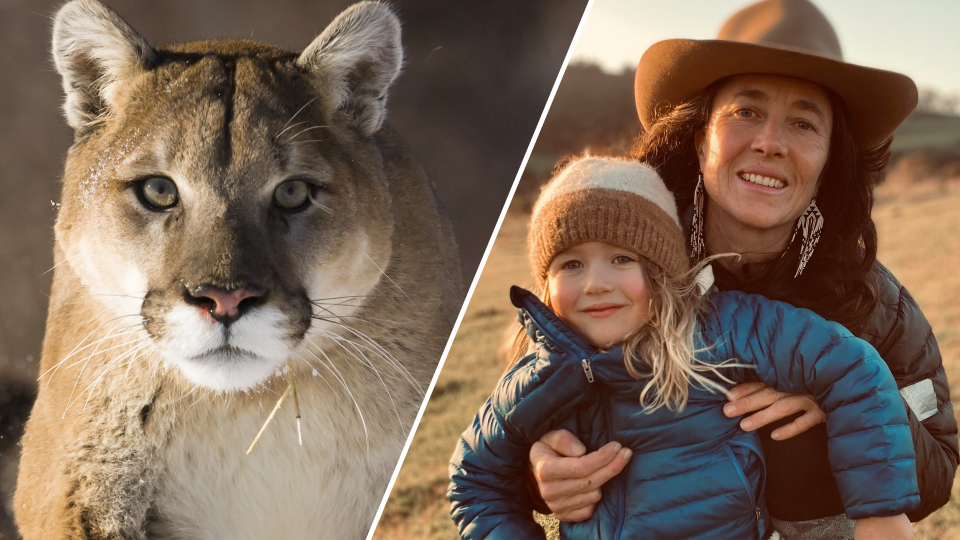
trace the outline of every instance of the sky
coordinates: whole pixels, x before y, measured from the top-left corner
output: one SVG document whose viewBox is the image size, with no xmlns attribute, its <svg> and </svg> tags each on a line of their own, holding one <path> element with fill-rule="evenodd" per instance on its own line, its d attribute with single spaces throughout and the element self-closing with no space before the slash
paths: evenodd
<svg viewBox="0 0 960 540">
<path fill-rule="evenodd" d="M 930 88 L 943 93 L 960 94 L 960 0 L 812 0 L 837 30 L 845 60 L 856 64 L 899 72 L 911 76 L 921 89 Z M 610 72 L 619 72 L 626 67 L 635 68 L 643 52 L 654 42 L 671 38 L 714 39 L 727 17 L 755 0 L 595 0 L 574 52 L 573 61 L 594 61 Z"/>
</svg>

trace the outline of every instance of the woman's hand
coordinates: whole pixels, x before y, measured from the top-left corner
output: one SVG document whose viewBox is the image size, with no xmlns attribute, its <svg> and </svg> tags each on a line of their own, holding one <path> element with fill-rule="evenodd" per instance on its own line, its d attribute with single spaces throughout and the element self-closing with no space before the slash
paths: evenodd
<svg viewBox="0 0 960 540">
<path fill-rule="evenodd" d="M 797 395 L 778 392 L 761 382 L 740 383 L 731 389 L 729 400 L 732 402 L 725 405 L 723 411 L 726 416 L 731 418 L 753 412 L 760 411 L 743 419 L 739 424 L 744 431 L 752 431 L 768 424 L 799 412 L 805 412 L 794 421 L 773 431 L 771 437 L 775 440 L 789 439 L 825 421 L 826 417 L 810 395 Z"/>
<path fill-rule="evenodd" d="M 856 520 L 854 535 L 854 540 L 914 540 L 914 530 L 909 520 L 904 513 L 899 515 L 890 517 L 879 517 L 865 518 Z"/>
<path fill-rule="evenodd" d="M 589 519 L 601 498 L 600 486 L 621 472 L 632 456 L 632 451 L 617 442 L 611 442 L 594 452 L 584 455 L 587 448 L 568 430 L 555 430 L 547 433 L 531 447 L 530 464 L 541 495 L 558 520 L 575 522 Z"/>
</svg>

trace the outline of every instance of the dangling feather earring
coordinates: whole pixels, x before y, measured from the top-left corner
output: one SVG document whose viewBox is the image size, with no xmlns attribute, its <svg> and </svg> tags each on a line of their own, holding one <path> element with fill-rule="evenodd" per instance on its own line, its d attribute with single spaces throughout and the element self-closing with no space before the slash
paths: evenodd
<svg viewBox="0 0 960 540">
<path fill-rule="evenodd" d="M 800 276 L 813 254 L 815 247 L 819 241 L 824 223 L 823 217 L 817 206 L 815 198 L 813 198 L 805 211 L 798 220 L 795 230 L 790 242 L 791 246 L 799 231 L 802 235 L 802 240 L 799 263 L 794 278 Z"/>
<path fill-rule="evenodd" d="M 704 207 L 705 191 L 703 185 L 703 180 L 702 171 L 698 175 L 698 182 L 694 194 L 694 209 L 690 235 L 690 240 L 691 256 L 694 261 L 698 261 L 702 260 L 705 254 L 704 231 Z"/>
</svg>

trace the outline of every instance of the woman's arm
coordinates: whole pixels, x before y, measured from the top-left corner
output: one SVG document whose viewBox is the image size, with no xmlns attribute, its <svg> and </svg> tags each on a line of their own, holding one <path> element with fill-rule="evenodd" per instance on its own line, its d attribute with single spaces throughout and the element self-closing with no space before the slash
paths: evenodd
<svg viewBox="0 0 960 540">
<path fill-rule="evenodd" d="M 917 475 L 921 499 L 920 507 L 908 514 L 912 521 L 919 521 L 948 502 L 960 456 L 958 452 L 957 425 L 950 399 L 950 392 L 938 345 L 929 323 L 911 295 L 886 268 L 878 262 L 875 267 L 879 288 L 880 303 L 863 331 L 858 334 L 874 345 L 892 371 L 906 403 L 916 456 Z"/>
<path fill-rule="evenodd" d="M 916 456 L 917 475 L 921 498 L 920 507 L 908 514 L 911 521 L 920 521 L 949 501 L 960 454 L 958 450 L 957 425 L 950 399 L 949 386 L 936 339 L 927 320 L 910 294 L 885 267 L 876 262 L 876 272 L 879 288 L 879 305 L 858 335 L 876 348 L 893 373 L 906 405 Z M 801 411 L 803 415 L 772 433 L 778 440 L 792 437 L 823 421 L 825 417 L 812 400 L 812 396 L 795 395 L 778 392 L 762 383 L 745 383 L 733 388 L 734 400 L 723 411 L 729 418 L 755 412 L 741 423 L 744 429 L 753 430 Z"/>
<path fill-rule="evenodd" d="M 827 414 L 828 448 L 831 466 L 848 516 L 853 519 L 876 516 L 890 516 L 914 510 L 919 505 L 913 445 L 903 402 L 888 367 L 868 343 L 853 336 L 839 324 L 826 321 L 813 312 L 761 297 L 734 292 L 716 294 L 712 300 L 715 312 L 704 326 L 722 339 L 716 349 L 719 359 L 733 358 L 756 365 L 758 377 L 767 384 L 792 393 L 811 393 Z"/>
</svg>

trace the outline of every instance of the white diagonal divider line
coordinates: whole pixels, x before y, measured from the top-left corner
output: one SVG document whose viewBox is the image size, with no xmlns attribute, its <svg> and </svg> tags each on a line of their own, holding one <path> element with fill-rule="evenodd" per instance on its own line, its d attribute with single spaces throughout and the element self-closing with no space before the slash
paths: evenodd
<svg viewBox="0 0 960 540">
<path fill-rule="evenodd" d="M 547 100 L 546 104 L 515 179 L 510 190 L 490 239 L 443 352 L 436 371 L 432 379 L 399 459 L 367 535 L 366 540 L 371 540 L 391 492 L 429 400 L 471 299 L 514 195 L 523 172 L 524 171 L 551 105 L 568 65 L 594 1 L 589 0 L 552 89 Z"/>
</svg>

